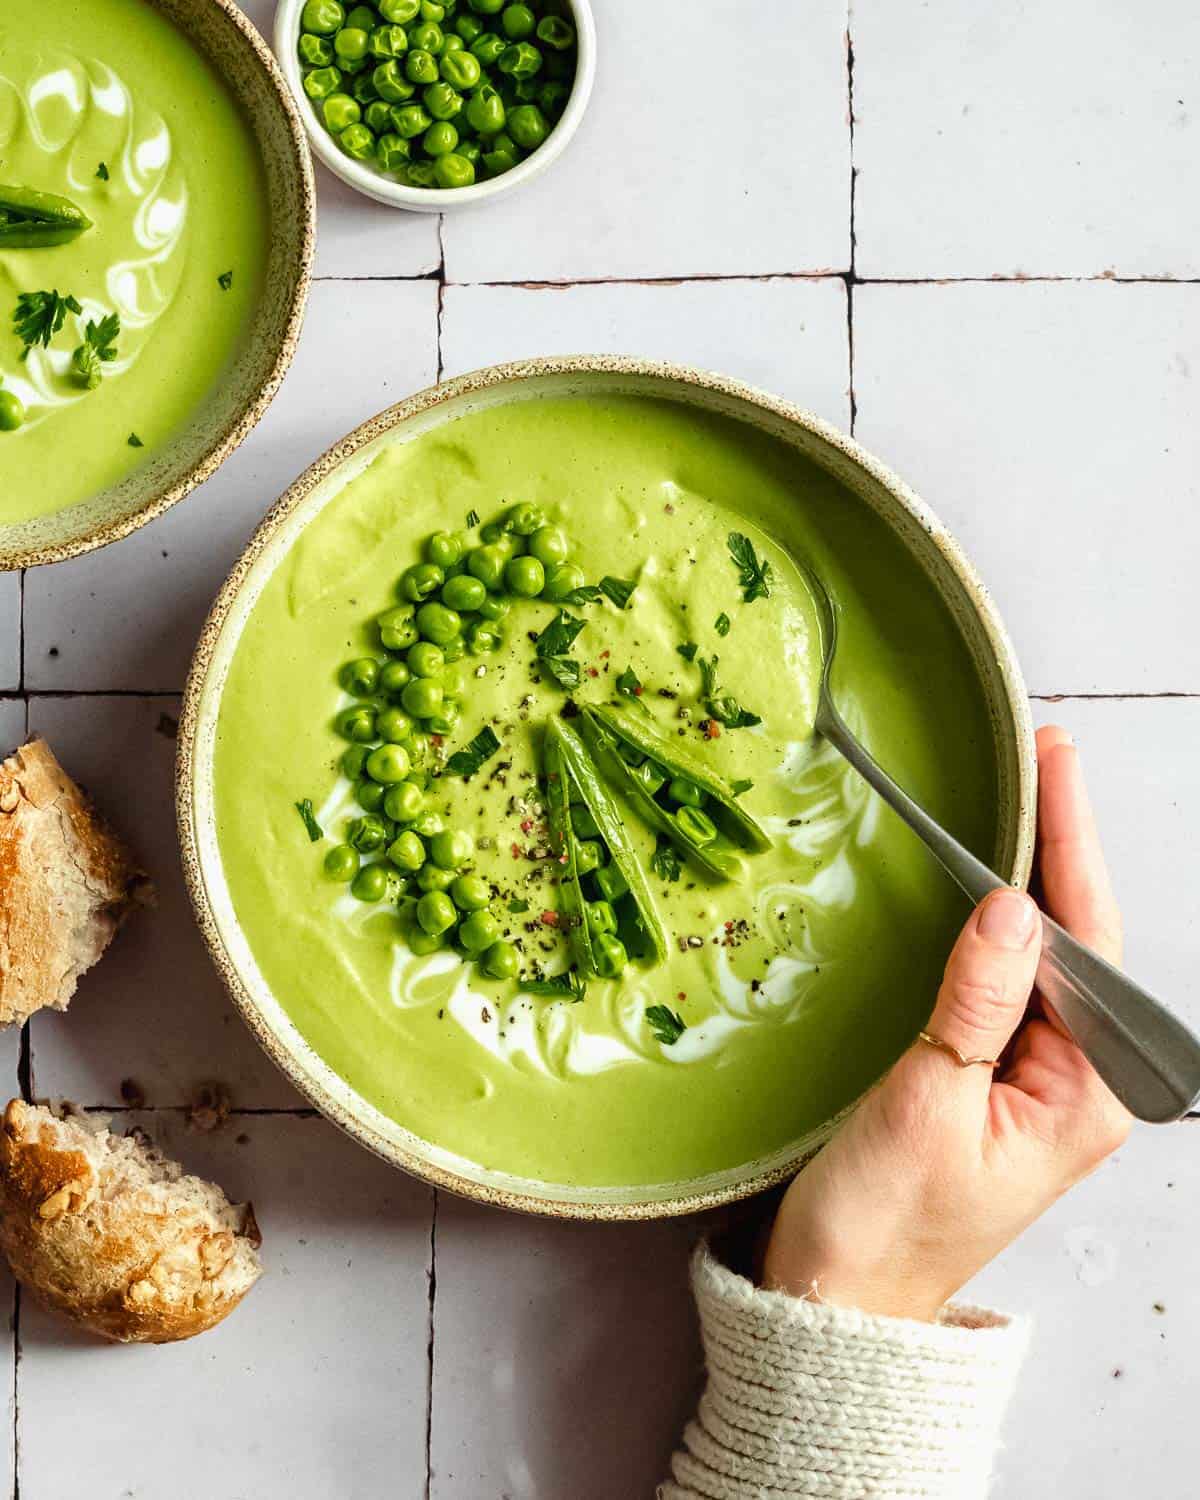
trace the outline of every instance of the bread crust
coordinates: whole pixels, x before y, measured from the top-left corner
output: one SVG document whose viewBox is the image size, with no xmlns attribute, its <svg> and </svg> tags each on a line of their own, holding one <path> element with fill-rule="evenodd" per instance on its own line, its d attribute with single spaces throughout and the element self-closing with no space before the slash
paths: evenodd
<svg viewBox="0 0 1200 1500">
<path fill-rule="evenodd" d="M 65 1009 L 81 976 L 101 955 L 132 908 L 152 902 L 154 888 L 128 849 L 98 815 L 80 789 L 63 770 L 44 739 L 35 737 L 0 764 L 0 1025 L 20 1023 L 42 1007 Z"/>
<path fill-rule="evenodd" d="M 93 1121 L 58 1117 L 48 1109 L 16 1098 L 8 1102 L 0 1129 L 0 1244 L 16 1278 L 45 1304 L 106 1339 L 121 1342 L 172 1342 L 207 1331 L 230 1313 L 262 1273 L 257 1253 L 261 1240 L 251 1204 L 231 1205 L 219 1188 L 183 1174 L 179 1165 L 160 1155 L 144 1136 L 116 1137 Z"/>
</svg>

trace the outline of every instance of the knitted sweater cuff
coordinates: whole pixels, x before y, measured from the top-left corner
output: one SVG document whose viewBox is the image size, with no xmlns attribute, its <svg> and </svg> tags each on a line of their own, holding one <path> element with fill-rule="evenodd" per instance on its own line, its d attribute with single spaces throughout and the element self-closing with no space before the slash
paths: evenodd
<svg viewBox="0 0 1200 1500">
<path fill-rule="evenodd" d="M 1000 1423 L 1028 1340 L 1028 1325 L 986 1310 L 948 1305 L 937 1324 L 881 1317 L 759 1289 L 715 1260 L 705 1245 L 693 1259 L 693 1284 L 698 1303 L 708 1371 L 708 1385 L 672 1464 L 673 1479 L 661 1486 L 659 1500 L 800 1500 L 809 1497 L 885 1497 L 890 1500 L 970 1500 L 986 1493 Z"/>
</svg>

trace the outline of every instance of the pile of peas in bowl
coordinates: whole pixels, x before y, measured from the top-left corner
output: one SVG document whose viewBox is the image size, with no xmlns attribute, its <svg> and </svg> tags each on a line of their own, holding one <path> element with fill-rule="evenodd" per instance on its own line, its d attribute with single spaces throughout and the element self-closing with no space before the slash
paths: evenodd
<svg viewBox="0 0 1200 1500">
<path fill-rule="evenodd" d="M 567 7 L 552 0 L 383 0 L 346 7 L 341 0 L 307 0 L 301 11 L 297 48 L 304 89 L 323 124 L 346 155 L 409 187 L 455 189 L 504 175 L 547 140 L 570 98 L 576 68 L 577 38 Z"/>
</svg>

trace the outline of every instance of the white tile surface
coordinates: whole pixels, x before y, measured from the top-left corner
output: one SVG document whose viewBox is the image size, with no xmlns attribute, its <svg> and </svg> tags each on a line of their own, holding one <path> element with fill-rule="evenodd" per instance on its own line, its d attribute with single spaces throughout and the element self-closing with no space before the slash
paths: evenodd
<svg viewBox="0 0 1200 1500">
<path fill-rule="evenodd" d="M 989 4 L 987 0 L 855 0 L 853 7 L 857 270 L 863 276 L 904 277 L 1039 275 L 1195 276 L 1200 273 L 1200 195 L 1183 187 L 1200 177 L 1200 16 L 1193 7 L 1172 0 L 1149 8 L 1060 0 L 1055 4 Z"/>
<path fill-rule="evenodd" d="M 0 574 L 0 691 L 12 690 L 18 686 L 20 677 L 20 600 L 21 586 L 20 575 L 16 573 Z"/>
<path fill-rule="evenodd" d="M 30 727 L 45 736 L 69 773 L 84 786 L 151 873 L 159 895 L 156 909 L 133 913 L 101 962 L 85 975 L 67 1013 L 41 1013 L 31 1021 L 33 1082 L 36 1094 L 66 1097 L 85 1105 L 119 1106 L 123 1080 L 133 1081 L 151 1107 L 188 1104 L 202 1084 L 217 1082 L 238 1107 L 299 1107 L 304 1103 L 254 1040 L 227 997 L 195 927 L 180 868 L 173 805 L 174 738 L 178 704 L 173 698 L 89 697 L 31 700 Z"/>
<path fill-rule="evenodd" d="M 993 592 L 1014 637 L 1031 692 L 1197 692 L 1200 688 L 1200 640 L 1194 604 L 1196 563 L 1200 553 L 1200 423 L 1196 419 L 1200 356 L 1200 286 L 1134 286 L 1102 283 L 860 286 L 854 294 L 854 377 L 858 438 L 905 477 L 957 535 Z"/>
<path fill-rule="evenodd" d="M 652 1495 L 697 1393 L 700 1359 L 694 1316 L 686 1289 L 686 1258 L 696 1231 L 686 1223 L 620 1226 L 544 1222 L 480 1208 L 443 1195 L 438 1200 L 431 1500 L 567 1500 L 612 1500 Z"/>
<path fill-rule="evenodd" d="M 120 542 L 82 558 L 29 572 L 26 581 L 25 607 L 27 684 L 38 689 L 180 691 L 199 628 L 215 593 L 252 530 L 276 498 L 312 460 L 355 425 L 436 378 L 436 286 L 430 282 L 387 283 L 357 282 L 315 284 L 301 345 L 281 392 L 261 423 L 216 476 L 157 521 Z"/>
<path fill-rule="evenodd" d="M 22 1500 L 59 1500 L 84 1488 L 91 1500 L 382 1500 L 422 1500 L 428 1385 L 428 1267 L 431 1193 L 378 1161 L 320 1119 L 272 1118 L 239 1119 L 211 1136 L 188 1135 L 177 1115 L 135 1117 L 190 1169 L 218 1181 L 236 1198 L 251 1197 L 264 1237 L 265 1277 L 221 1326 L 201 1338 L 172 1346 L 113 1347 L 78 1333 L 25 1298 L 21 1319 L 20 1408 L 20 1481 Z"/>
<path fill-rule="evenodd" d="M 844 0 L 808 0 L 805 5 L 740 6 L 735 13 L 719 0 L 659 0 L 653 5 L 607 2 L 594 6 L 599 34 L 597 83 L 586 116 L 562 158 L 538 180 L 476 213 L 447 213 L 443 233 L 449 281 L 568 280 L 839 270 L 849 266 L 849 149 Z"/>
<path fill-rule="evenodd" d="M 608 284 L 568 287 L 447 287 L 442 322 L 442 359 L 447 377 L 494 362 L 540 354 L 619 353 L 673 360 L 732 375 L 789 398 L 844 427 L 849 423 L 848 339 L 845 283 L 834 279 L 778 279 L 685 282 L 677 285 Z"/>
</svg>

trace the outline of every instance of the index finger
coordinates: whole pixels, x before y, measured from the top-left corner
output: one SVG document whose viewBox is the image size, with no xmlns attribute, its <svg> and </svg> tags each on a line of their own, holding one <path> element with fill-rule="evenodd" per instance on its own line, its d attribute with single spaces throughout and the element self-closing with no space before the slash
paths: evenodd
<svg viewBox="0 0 1200 1500">
<path fill-rule="evenodd" d="M 1111 885 L 1073 737 L 1061 727 L 1049 726 L 1037 732 L 1039 779 L 1038 818 L 1038 866 L 1047 910 L 1071 934 L 1113 963 L 1120 963 L 1122 948 L 1121 919 Z"/>
</svg>

